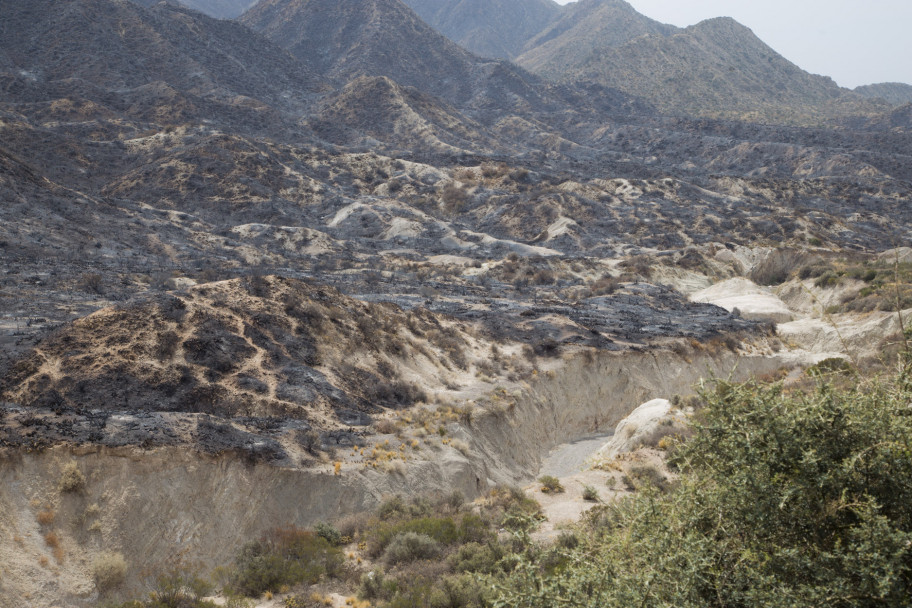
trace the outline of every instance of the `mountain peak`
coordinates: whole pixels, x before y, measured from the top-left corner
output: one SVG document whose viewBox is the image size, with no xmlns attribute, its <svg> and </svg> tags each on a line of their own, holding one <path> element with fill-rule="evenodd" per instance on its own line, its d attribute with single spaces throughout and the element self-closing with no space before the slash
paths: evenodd
<svg viewBox="0 0 912 608">
<path fill-rule="evenodd" d="M 664 36 L 673 33 L 677 28 L 657 22 L 639 13 L 628 3 L 622 0 L 580 0 L 564 7 L 560 17 L 549 26 L 529 41 L 516 62 L 536 73 L 558 79 L 562 74 L 579 66 L 594 52 L 620 46 L 638 37 L 649 34 Z"/>
</svg>

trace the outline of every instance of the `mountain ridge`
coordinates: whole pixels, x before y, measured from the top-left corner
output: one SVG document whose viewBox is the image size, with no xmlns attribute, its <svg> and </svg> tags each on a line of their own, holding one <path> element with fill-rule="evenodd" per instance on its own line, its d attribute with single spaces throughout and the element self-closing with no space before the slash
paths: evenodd
<svg viewBox="0 0 912 608">
<path fill-rule="evenodd" d="M 628 3 L 623 0 L 580 0 L 575 3 L 565 5 L 562 12 L 554 22 L 528 41 L 516 59 L 517 64 L 535 73 L 554 79 L 566 71 L 576 69 L 591 53 L 604 49 L 618 47 L 642 35 L 653 34 L 665 36 L 677 31 L 676 27 L 660 23 L 639 13 Z"/>
<path fill-rule="evenodd" d="M 643 97 L 664 112 L 674 114 L 713 115 L 764 121 L 815 120 L 815 115 L 835 116 L 857 114 L 875 114 L 885 108 L 835 84 L 831 78 L 809 74 L 774 51 L 745 26 L 727 16 L 704 21 L 669 35 L 646 35 L 614 48 L 596 50 L 575 70 L 568 70 L 561 79 L 565 82 L 592 81 L 618 88 L 632 95 Z"/>
<path fill-rule="evenodd" d="M 852 90 L 857 93 L 869 98 L 876 99 L 882 99 L 894 105 L 899 106 L 912 102 L 912 85 L 904 83 L 894 82 L 885 82 L 859 86 Z"/>
<path fill-rule="evenodd" d="M 407 4 L 427 23 L 454 42 L 476 54 L 486 57 L 509 59 L 515 58 L 528 41 L 542 30 L 561 14 L 563 8 L 551 0 L 454 0 L 448 3 L 437 0 L 404 0 Z"/>
</svg>

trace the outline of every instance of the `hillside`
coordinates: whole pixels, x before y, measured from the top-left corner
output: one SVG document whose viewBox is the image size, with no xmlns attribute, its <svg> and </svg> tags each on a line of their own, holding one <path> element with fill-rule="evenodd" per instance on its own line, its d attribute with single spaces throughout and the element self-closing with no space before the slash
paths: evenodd
<svg viewBox="0 0 912 608">
<path fill-rule="evenodd" d="M 360 76 L 384 76 L 398 83 L 442 98 L 456 107 L 500 113 L 543 109 L 562 102 L 540 80 L 508 63 L 482 59 L 463 49 L 434 30 L 399 0 L 264 0 L 241 17 L 240 21 L 287 49 L 304 63 L 341 86 Z"/>
<path fill-rule="evenodd" d="M 427 23 L 441 33 L 461 46 L 481 56 L 508 59 L 516 57 L 529 40 L 543 30 L 561 14 L 562 8 L 552 0 L 405 0 L 406 4 L 410 7 Z"/>
<path fill-rule="evenodd" d="M 473 150 L 493 151 L 499 147 L 492 135 L 483 126 L 461 114 L 438 99 L 414 89 L 402 87 L 388 78 L 363 76 L 351 82 L 339 92 L 324 99 L 316 116 L 308 120 L 308 125 L 323 138 L 338 143 L 370 145 L 371 141 L 381 141 L 392 146 L 406 148 L 418 153 L 448 153 Z"/>
<path fill-rule="evenodd" d="M 837 85 L 829 78 L 809 74 L 788 61 L 760 40 L 749 29 L 729 18 L 719 18 L 705 21 L 668 36 L 654 35 L 645 36 L 618 47 L 596 50 L 574 69 L 569 69 L 562 77 L 563 82 L 592 81 L 619 88 L 631 94 L 644 97 L 665 113 L 725 116 L 749 121 L 794 122 L 818 121 L 828 116 L 874 113 L 883 107 Z"/>
<path fill-rule="evenodd" d="M 550 24 L 527 42 L 516 60 L 519 65 L 535 73 L 554 79 L 560 79 L 568 73 L 572 73 L 587 61 L 592 54 L 620 46 L 634 39 L 648 34 L 663 36 L 673 33 L 677 28 L 654 21 L 637 12 L 633 7 L 623 0 L 581 0 L 563 7 L 560 15 Z"/>
<path fill-rule="evenodd" d="M 171 2 L 176 3 L 218 19 L 233 19 L 238 17 L 255 4 L 257 0 L 170 0 Z M 164 0 L 131 0 L 143 6 L 150 7 L 162 2 Z"/>
<path fill-rule="evenodd" d="M 264 104 L 285 108 L 297 107 L 322 85 L 307 68 L 293 59 L 289 54 L 235 22 L 217 20 L 172 4 L 160 3 L 148 10 L 132 3 L 109 0 L 38 0 L 29 3 L 1 0 L 0 7 L 4 15 L 0 50 L 13 66 L 15 86 L 5 86 L 6 95 L 41 100 L 77 94 L 107 105 L 124 103 L 129 107 L 160 94 L 184 99 L 184 106 L 202 105 L 197 112 L 214 111 L 213 104 L 221 105 L 223 112 L 249 112 Z M 137 92 L 140 99 L 129 99 Z"/>
<path fill-rule="evenodd" d="M 264 0 L 242 16 L 240 21 L 288 50 L 300 60 L 321 74 L 342 84 L 360 76 L 386 76 L 403 85 L 416 87 L 449 98 L 466 99 L 470 97 L 471 70 L 475 61 L 469 53 L 438 34 L 398 0 Z"/>
<path fill-rule="evenodd" d="M 898 106 L 912 103 L 912 85 L 901 83 L 878 83 L 875 84 L 859 86 L 854 89 L 855 92 L 867 98 L 874 99 L 881 99 Z"/>
<path fill-rule="evenodd" d="M 464 597 L 474 572 L 500 573 L 529 523 L 549 518 L 530 538 L 545 556 L 527 571 L 560 572 L 572 538 L 566 531 L 589 508 L 636 492 L 647 477 L 673 486 L 676 473 L 662 464 L 664 449 L 699 407 L 692 388 L 707 376 L 780 380 L 785 391 L 819 381 L 804 369 L 850 384 L 892 364 L 907 336 L 912 310 L 912 250 L 896 245 L 912 242 L 912 106 L 868 100 L 794 67 L 732 20 L 715 20 L 681 31 L 651 22 L 617 0 L 586 0 L 561 8 L 538 47 L 575 64 L 548 80 L 504 60 L 480 57 L 437 33 L 400 0 L 264 0 L 237 21 L 220 20 L 173 2 L 113 0 L 0 0 L 0 604 L 5 608 L 161 608 L 162 585 L 186 608 L 216 605 L 295 608 L 421 605 L 482 608 L 481 596 Z M 508 16 L 519 0 L 443 0 L 422 5 L 478 43 L 498 38 L 515 47 L 554 6 L 528 0 L 529 15 Z M 580 470 L 613 430 L 612 461 L 602 470 Z M 417 539 L 429 553 L 403 561 L 383 549 Z M 554 474 L 567 492 L 547 495 L 535 478 Z M 195 5 L 212 12 L 242 5 L 211 2 Z"/>
<path fill-rule="evenodd" d="M 441 320 L 418 313 L 407 314 L 391 306 L 358 302 L 329 289 L 294 280 L 260 277 L 248 280 L 219 283 L 129 306 L 103 310 L 76 322 L 65 333 L 42 343 L 30 356 L 17 364 L 3 381 L 3 398 L 37 407 L 84 409 L 103 402 L 113 409 L 208 413 L 223 416 L 293 417 L 329 431 L 349 423 L 341 420 L 382 411 L 382 407 L 401 407 L 413 404 L 432 383 L 431 377 L 452 366 L 445 349 L 437 355 L 425 335 L 441 331 Z M 448 328 L 449 349 L 463 361 L 472 340 Z M 420 335 L 422 347 L 410 345 Z"/>
</svg>

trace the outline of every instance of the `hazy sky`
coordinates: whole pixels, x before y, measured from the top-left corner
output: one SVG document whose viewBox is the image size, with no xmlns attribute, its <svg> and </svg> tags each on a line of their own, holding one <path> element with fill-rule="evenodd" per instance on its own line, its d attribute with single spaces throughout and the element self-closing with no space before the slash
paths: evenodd
<svg viewBox="0 0 912 608">
<path fill-rule="evenodd" d="M 878 82 L 904 82 L 912 85 L 912 0 L 626 0 L 640 12 L 659 21 L 684 27 L 710 17 L 729 16 L 752 29 L 757 36 L 786 58 L 807 71 L 832 77 L 839 84 L 848 88 Z M 556 0 L 561 4 L 566 4 L 571 0 Z"/>
</svg>

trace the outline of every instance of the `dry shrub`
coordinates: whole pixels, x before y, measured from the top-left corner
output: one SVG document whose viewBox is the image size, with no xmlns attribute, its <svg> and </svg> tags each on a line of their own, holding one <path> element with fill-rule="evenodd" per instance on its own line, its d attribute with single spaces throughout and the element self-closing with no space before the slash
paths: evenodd
<svg viewBox="0 0 912 608">
<path fill-rule="evenodd" d="M 60 543 L 59 537 L 56 532 L 52 531 L 44 534 L 44 540 L 47 545 L 52 548 L 58 547 Z"/>
<path fill-rule="evenodd" d="M 450 446 L 454 448 L 466 456 L 469 456 L 471 452 L 469 445 L 465 442 L 461 440 L 457 439 L 450 440 Z"/>
<path fill-rule="evenodd" d="M 37 520 L 40 525 L 44 526 L 53 525 L 55 518 L 55 513 L 51 508 L 47 508 L 39 512 L 36 517 Z"/>
<path fill-rule="evenodd" d="M 360 537 L 370 524 L 370 514 L 366 513 L 358 513 L 345 516 L 337 521 L 335 525 L 343 537 L 347 537 L 353 540 Z"/>
<path fill-rule="evenodd" d="M 54 557 L 58 564 L 63 563 L 64 559 L 64 551 L 60 543 L 60 539 L 56 532 L 49 532 L 44 535 L 45 543 L 51 548 Z"/>
<path fill-rule="evenodd" d="M 444 211 L 449 214 L 456 214 L 463 210 L 469 199 L 469 196 L 465 189 L 452 183 L 448 183 L 444 188 L 442 194 L 442 201 Z"/>
<path fill-rule="evenodd" d="M 382 419 L 375 422 L 374 427 L 375 431 L 379 434 L 395 434 L 398 429 L 396 424 L 394 421 L 387 419 Z"/>
<path fill-rule="evenodd" d="M 127 564 L 122 554 L 117 552 L 105 552 L 100 555 L 92 562 L 91 569 L 96 588 L 101 594 L 118 586 L 124 581 L 127 568 Z"/>
<path fill-rule="evenodd" d="M 70 461 L 64 467 L 58 483 L 58 487 L 61 492 L 66 493 L 76 492 L 80 490 L 84 487 L 86 480 L 85 476 L 78 467 L 77 461 Z"/>
</svg>

